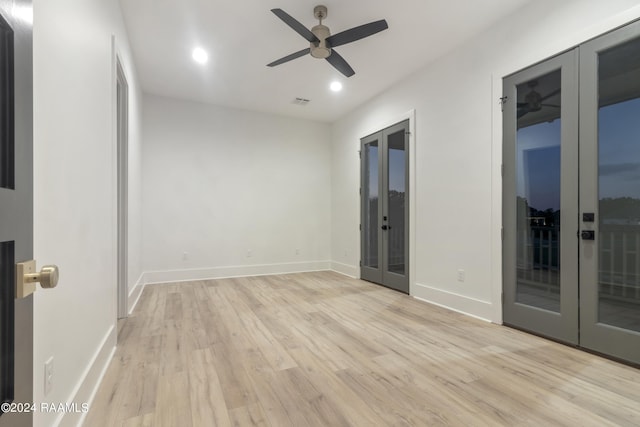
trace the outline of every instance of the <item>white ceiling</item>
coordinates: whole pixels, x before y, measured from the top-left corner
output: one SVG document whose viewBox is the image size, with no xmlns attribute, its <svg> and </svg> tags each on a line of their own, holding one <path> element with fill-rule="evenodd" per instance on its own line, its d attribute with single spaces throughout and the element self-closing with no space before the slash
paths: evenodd
<svg viewBox="0 0 640 427">
<path fill-rule="evenodd" d="M 500 20 L 531 0 L 275 0 L 120 0 L 143 91 L 149 93 L 245 109 L 332 122 L 366 101 L 492 25 L 499 25 Z M 323 23 L 331 29 L 332 34 L 375 20 L 387 19 L 389 30 L 335 49 L 349 62 L 357 74 L 346 79 L 326 61 L 306 56 L 273 68 L 266 67 L 267 63 L 309 46 L 307 42 L 272 13 L 270 9 L 281 8 L 309 28 L 317 24 L 313 14 L 313 7 L 321 3 L 328 7 L 328 17 Z M 200 45 L 209 52 L 210 60 L 204 67 L 191 60 L 191 50 Z M 339 93 L 329 91 L 328 86 L 333 79 L 342 81 L 345 89 Z M 312 101 L 305 106 L 295 105 L 293 101 L 298 96 Z"/>
</svg>

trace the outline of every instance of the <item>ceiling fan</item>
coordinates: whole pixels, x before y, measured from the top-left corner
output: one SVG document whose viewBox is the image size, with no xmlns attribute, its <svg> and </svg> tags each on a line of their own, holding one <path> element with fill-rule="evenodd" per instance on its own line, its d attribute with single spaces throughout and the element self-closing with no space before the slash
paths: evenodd
<svg viewBox="0 0 640 427">
<path fill-rule="evenodd" d="M 303 56 L 309 53 L 313 58 L 325 59 L 335 68 L 347 77 L 356 74 L 349 64 L 333 48 L 349 43 L 353 42 L 372 35 L 388 28 L 387 22 L 384 20 L 375 21 L 349 29 L 333 35 L 331 35 L 328 27 L 322 24 L 323 19 L 327 18 L 327 7 L 320 5 L 314 8 L 314 15 L 319 21 L 319 25 L 314 26 L 311 30 L 308 29 L 298 21 L 281 9 L 272 9 L 271 11 L 295 31 L 310 43 L 310 47 L 291 54 L 268 64 L 270 68 Z"/>
<path fill-rule="evenodd" d="M 531 90 L 531 91 L 525 95 L 524 102 L 517 103 L 517 117 L 518 119 L 531 112 L 540 111 L 543 107 L 560 108 L 560 106 L 558 105 L 543 103 L 544 101 L 557 95 L 561 92 L 561 89 L 559 88 L 544 96 L 535 90 L 535 87 L 539 85 L 537 80 L 533 80 L 527 83 Z"/>
</svg>

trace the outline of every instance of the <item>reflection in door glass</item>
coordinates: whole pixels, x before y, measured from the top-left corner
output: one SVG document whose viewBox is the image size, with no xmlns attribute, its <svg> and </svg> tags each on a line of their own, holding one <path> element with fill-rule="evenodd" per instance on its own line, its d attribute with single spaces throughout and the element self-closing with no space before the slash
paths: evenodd
<svg viewBox="0 0 640 427">
<path fill-rule="evenodd" d="M 378 160 L 379 156 L 378 141 L 373 142 L 365 145 L 364 153 L 365 159 L 365 165 L 363 189 L 365 200 L 362 229 L 364 243 L 363 266 L 374 268 L 378 268 L 379 263 L 378 256 L 378 205 L 379 201 L 378 192 Z"/>
<path fill-rule="evenodd" d="M 598 79 L 599 108 L 598 123 L 599 185 L 599 254 L 599 297 L 598 314 L 599 322 L 640 332 L 640 42 L 639 38 L 603 52 L 599 56 Z"/>
<path fill-rule="evenodd" d="M 15 189 L 14 162 L 14 102 L 13 79 L 13 32 L 11 28 L 4 19 L 0 15 L 0 188 Z"/>
<path fill-rule="evenodd" d="M 561 128 L 560 110 L 561 92 L 561 71 L 558 70 L 517 86 L 517 137 L 516 147 L 517 211 L 516 265 L 517 273 L 516 302 L 556 312 L 560 312 L 560 224 Z"/>
<path fill-rule="evenodd" d="M 406 178 L 405 138 L 404 129 L 388 136 L 388 213 L 388 270 L 393 273 L 405 275 L 405 210 Z"/>
<path fill-rule="evenodd" d="M 0 329 L 0 402 L 9 402 L 13 400 L 14 380 L 14 352 L 15 316 L 14 312 L 15 288 L 15 241 L 7 241 L 5 242 L 0 242 L 0 325 L 3 325 Z"/>
</svg>

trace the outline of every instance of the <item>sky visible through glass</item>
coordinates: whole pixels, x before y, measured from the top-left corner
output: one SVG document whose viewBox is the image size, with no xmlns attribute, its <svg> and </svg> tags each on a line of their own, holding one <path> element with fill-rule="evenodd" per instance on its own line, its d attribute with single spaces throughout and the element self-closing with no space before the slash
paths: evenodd
<svg viewBox="0 0 640 427">
<path fill-rule="evenodd" d="M 404 150 L 390 149 L 388 157 L 389 169 L 389 190 L 403 193 L 405 190 L 405 154 Z M 370 184 L 369 191 L 369 198 L 373 199 L 378 197 L 378 166 L 378 151 L 377 147 L 371 147 L 368 152 L 369 154 L 369 180 Z"/>
<path fill-rule="evenodd" d="M 640 199 L 640 97 L 631 100 L 614 104 L 601 108 L 599 112 L 599 199 L 626 197 Z M 518 177 L 517 195 L 527 200 L 530 206 L 542 211 L 547 209 L 560 210 L 560 188 L 561 158 L 560 154 L 561 120 L 557 119 L 550 123 L 546 122 L 519 129 L 517 134 L 518 146 L 528 148 L 522 150 L 521 172 Z"/>
<path fill-rule="evenodd" d="M 640 199 L 640 97 L 631 100 L 600 108 L 599 121 L 599 199 L 610 198 L 627 197 Z"/>
<path fill-rule="evenodd" d="M 517 133 L 517 142 L 519 147 L 528 147 L 522 150 L 522 164 L 518 166 L 522 170 L 518 175 L 517 195 L 527 200 L 529 206 L 541 211 L 548 209 L 560 210 L 560 162 L 561 120 L 557 119 L 550 123 L 545 122 L 519 129 Z"/>
</svg>

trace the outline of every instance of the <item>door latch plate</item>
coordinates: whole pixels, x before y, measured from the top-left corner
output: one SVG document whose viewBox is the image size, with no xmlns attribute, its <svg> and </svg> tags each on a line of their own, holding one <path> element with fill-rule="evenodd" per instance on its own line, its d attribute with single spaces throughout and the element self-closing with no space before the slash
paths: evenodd
<svg viewBox="0 0 640 427">
<path fill-rule="evenodd" d="M 24 298 L 34 293 L 36 289 L 36 283 L 25 280 L 26 275 L 36 274 L 36 264 L 35 260 L 25 261 L 27 262 L 16 263 L 16 298 Z"/>
</svg>

